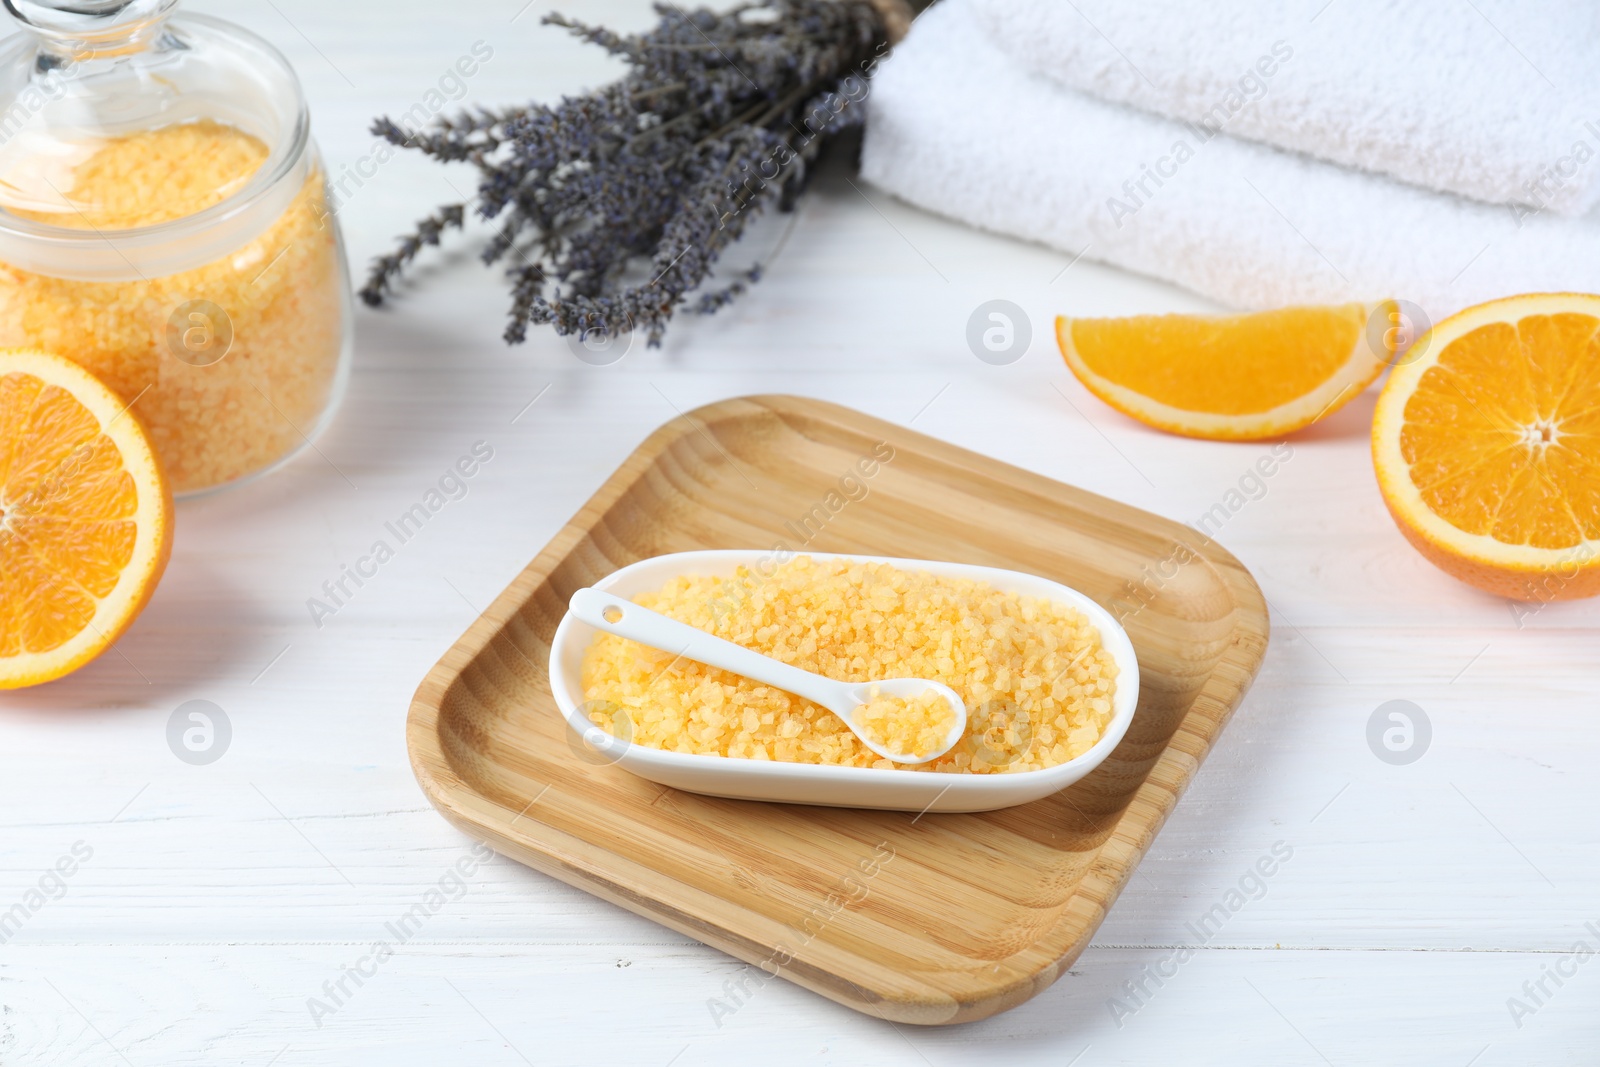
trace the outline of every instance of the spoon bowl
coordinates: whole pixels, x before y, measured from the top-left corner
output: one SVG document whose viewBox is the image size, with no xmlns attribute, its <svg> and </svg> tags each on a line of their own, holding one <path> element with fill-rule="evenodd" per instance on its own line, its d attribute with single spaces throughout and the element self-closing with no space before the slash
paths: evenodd
<svg viewBox="0 0 1600 1067">
<path fill-rule="evenodd" d="M 917 765 L 933 761 L 946 753 L 958 743 L 965 733 L 968 720 L 967 710 L 960 696 L 948 686 L 935 681 L 913 678 L 897 678 L 851 685 L 848 690 L 849 708 L 845 711 L 830 707 L 869 749 L 882 757 L 901 763 Z M 922 755 L 892 753 L 879 744 L 855 719 L 858 709 L 877 697 L 888 696 L 910 701 L 926 694 L 930 690 L 944 698 L 954 712 L 951 725 L 945 736 L 935 748 Z"/>
</svg>

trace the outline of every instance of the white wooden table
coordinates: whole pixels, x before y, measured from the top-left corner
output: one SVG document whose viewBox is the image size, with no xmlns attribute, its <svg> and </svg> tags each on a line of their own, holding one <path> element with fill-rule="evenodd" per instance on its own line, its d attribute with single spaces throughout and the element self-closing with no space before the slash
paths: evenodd
<svg viewBox="0 0 1600 1067">
<path fill-rule="evenodd" d="M 1186 441 L 1149 432 L 1096 403 L 1066 373 L 1050 336 L 1053 315 L 1204 308 L 1194 297 L 1133 276 L 970 230 L 910 209 L 835 172 L 820 181 L 760 287 L 717 318 L 675 324 L 663 349 L 636 347 L 615 366 L 587 366 L 547 332 L 514 349 L 500 343 L 506 293 L 457 240 L 392 311 L 360 313 L 354 382 L 336 426 L 286 471 L 249 487 L 182 505 L 174 559 L 156 599 L 117 650 L 65 682 L 0 698 L 0 913 L 43 882 L 50 895 L 0 947 L 0 1065 L 66 1065 L 647 1064 L 1154 1064 L 1592 1064 L 1600 1061 L 1600 967 L 1573 946 L 1600 950 L 1599 603 L 1552 605 L 1526 619 L 1435 571 L 1405 544 L 1383 510 L 1367 455 L 1371 394 L 1292 442 L 1293 455 L 1218 535 L 1255 572 L 1273 607 L 1274 637 L 1258 682 L 1091 947 L 1068 977 L 1030 1003 L 986 1022 L 935 1031 L 889 1026 L 775 981 L 718 1024 L 709 1009 L 739 962 L 497 856 L 480 865 L 413 939 L 355 986 L 345 971 L 473 846 L 426 804 L 408 768 L 401 727 L 421 675 L 639 440 L 680 409 L 747 392 L 795 392 L 840 402 L 1179 520 L 1194 520 L 1238 485 L 1264 447 Z M 467 102 L 502 103 L 578 90 L 611 75 L 609 61 L 537 23 L 545 0 L 461 3 L 191 2 L 251 26 L 287 52 L 306 82 L 322 147 L 336 174 L 371 150 L 370 116 L 408 109 L 478 40 L 495 52 L 468 84 Z M 357 270 L 409 221 L 469 187 L 470 175 L 403 158 L 384 164 L 340 213 Z M 471 486 L 319 629 L 306 604 L 478 440 L 495 452 Z M 1034 337 L 1025 358 L 1004 367 L 979 362 L 964 342 L 971 310 L 994 297 L 1025 307 Z M 222 707 L 233 735 L 221 759 L 192 767 L 168 749 L 168 718 L 190 699 Z M 1413 701 L 1432 723 L 1431 746 L 1411 764 L 1384 762 L 1367 743 L 1368 718 L 1389 700 Z M 1274 845 L 1293 856 L 1188 959 L 1175 963 L 1195 924 Z M 640 0 L 581 0 L 568 13 L 627 27 L 651 18 Z M 59 883 L 44 874 L 77 847 L 81 863 Z M 776 225 L 749 238 L 756 249 L 777 244 Z"/>
</svg>

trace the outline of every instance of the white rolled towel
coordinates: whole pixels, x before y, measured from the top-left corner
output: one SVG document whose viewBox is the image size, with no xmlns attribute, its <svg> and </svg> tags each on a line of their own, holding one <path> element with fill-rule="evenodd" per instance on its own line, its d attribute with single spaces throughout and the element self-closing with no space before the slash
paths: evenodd
<svg viewBox="0 0 1600 1067">
<path fill-rule="evenodd" d="M 1067 86 L 1094 96 L 1433 188 L 1483 200 L 1580 215 L 1600 203 L 1600 5 L 1590 0 L 1243 0 L 1199 4 L 1190 0 L 974 0 L 979 19 L 997 45 L 1024 65 Z"/>
<path fill-rule="evenodd" d="M 1230 137 L 1087 97 L 1025 70 L 981 31 L 970 0 L 941 0 L 918 19 L 909 35 L 874 73 L 862 167 L 864 178 L 906 201 L 986 229 L 1035 241 L 1180 284 L 1234 307 L 1261 308 L 1300 303 L 1400 298 L 1415 302 L 1434 318 L 1483 300 L 1528 290 L 1600 290 L 1600 224 L 1543 213 L 1518 216 L 1508 207 L 1487 205 Z"/>
</svg>

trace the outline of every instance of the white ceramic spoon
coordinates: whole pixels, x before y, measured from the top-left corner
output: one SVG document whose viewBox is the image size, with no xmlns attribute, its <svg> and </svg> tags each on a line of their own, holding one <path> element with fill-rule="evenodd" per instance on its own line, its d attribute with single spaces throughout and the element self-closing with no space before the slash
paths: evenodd
<svg viewBox="0 0 1600 1067">
<path fill-rule="evenodd" d="M 568 607 L 573 617 L 597 629 L 772 686 L 816 703 L 837 715 L 870 750 L 899 764 L 925 764 L 943 755 L 959 741 L 966 730 L 967 712 L 962 699 L 949 687 L 931 680 L 904 678 L 861 683 L 840 682 L 782 662 L 640 606 L 622 597 L 593 588 L 583 588 L 573 594 Z M 934 750 L 922 756 L 889 751 L 867 735 L 855 720 L 856 711 L 876 695 L 912 700 L 931 690 L 946 698 L 955 714 L 950 732 Z"/>
</svg>

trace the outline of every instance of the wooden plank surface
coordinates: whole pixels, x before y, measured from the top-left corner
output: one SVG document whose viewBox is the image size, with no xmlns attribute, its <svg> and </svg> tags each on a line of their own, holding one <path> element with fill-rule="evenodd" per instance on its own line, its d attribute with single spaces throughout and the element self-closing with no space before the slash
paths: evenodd
<svg viewBox="0 0 1600 1067">
<path fill-rule="evenodd" d="M 825 398 L 1178 521 L 1194 521 L 1237 486 L 1261 449 L 1159 437 L 1098 405 L 1067 375 L 1049 339 L 1050 316 L 1204 308 L 1192 295 L 933 218 L 824 174 L 759 288 L 712 320 L 679 323 L 661 350 L 636 349 L 613 368 L 587 367 L 542 333 L 517 350 L 499 342 L 506 294 L 461 241 L 393 311 L 361 311 L 351 396 L 321 448 L 259 486 L 182 505 L 173 563 L 148 612 L 112 656 L 65 683 L 0 701 L 0 911 L 11 906 L 79 839 L 95 854 L 0 952 L 0 1064 L 34 1067 L 422 1064 L 937 1064 L 1308 1064 L 1593 1064 L 1600 971 L 1587 962 L 1530 1015 L 1513 1020 L 1506 1003 L 1562 961 L 1598 916 L 1600 603 L 1553 604 L 1527 620 L 1441 575 L 1409 550 L 1382 509 L 1366 448 L 1370 395 L 1293 441 L 1293 456 L 1216 536 L 1256 575 L 1273 610 L 1273 639 L 1260 678 L 1072 974 L 1019 1009 L 967 1027 L 897 1030 L 786 983 L 767 983 L 719 1027 L 706 1006 L 745 970 L 742 962 L 506 860 L 491 861 L 334 1015 L 315 1022 L 306 1007 L 471 848 L 424 800 L 406 760 L 402 711 L 423 674 L 645 436 L 682 409 L 762 391 Z M 536 23 L 546 5 L 494 0 L 472 5 L 187 2 L 249 25 L 286 52 L 307 83 L 318 138 L 335 171 L 370 152 L 369 117 L 410 107 L 476 39 L 497 51 L 469 85 L 468 102 L 498 103 L 575 91 L 615 68 Z M 478 439 L 492 443 L 496 458 L 347 606 L 317 629 L 305 604 Z M 409 221 L 464 191 L 468 173 L 394 158 L 339 213 L 357 269 Z M 1133 1015 L 1114 1018 L 1113 1005 L 1279 840 L 1294 857 Z M 216 701 L 234 723 L 232 748 L 208 768 L 180 764 L 164 741 L 168 716 L 189 698 Z M 1033 346 L 1011 366 L 980 364 L 963 340 L 970 313 L 997 296 L 1020 304 L 1032 320 Z M 1432 747 L 1412 765 L 1384 764 L 1366 745 L 1367 719 L 1391 699 L 1413 700 L 1433 721 Z M 627 27 L 650 19 L 642 1 L 584 0 L 568 12 Z M 1508 7 L 1483 2 L 1484 13 L 1509 29 Z M 775 247 L 781 224 L 751 235 Z"/>
</svg>

